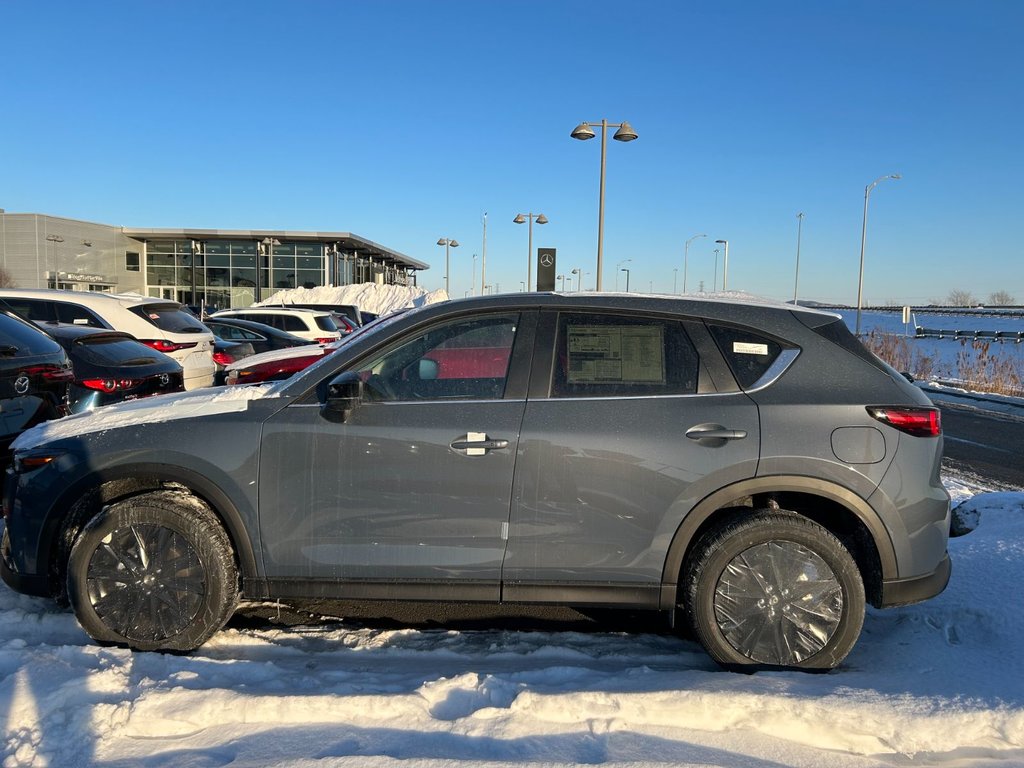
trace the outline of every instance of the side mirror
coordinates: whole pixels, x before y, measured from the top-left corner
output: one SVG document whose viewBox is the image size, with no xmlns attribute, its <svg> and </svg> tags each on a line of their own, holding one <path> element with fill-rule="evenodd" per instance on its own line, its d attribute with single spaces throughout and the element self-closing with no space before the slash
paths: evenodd
<svg viewBox="0 0 1024 768">
<path fill-rule="evenodd" d="M 422 381 L 428 381 L 437 380 L 439 373 L 439 365 L 437 361 L 429 358 L 421 358 L 418 364 L 418 378 Z"/>
<path fill-rule="evenodd" d="M 362 399 L 363 393 L 363 382 L 358 372 L 346 371 L 327 382 L 326 388 L 321 397 L 321 416 L 330 421 L 345 424 L 352 412 Z"/>
</svg>

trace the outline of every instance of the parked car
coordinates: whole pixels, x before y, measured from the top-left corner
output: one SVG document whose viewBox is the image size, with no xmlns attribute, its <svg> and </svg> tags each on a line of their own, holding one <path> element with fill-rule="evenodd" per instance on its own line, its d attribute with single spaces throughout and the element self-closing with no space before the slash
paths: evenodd
<svg viewBox="0 0 1024 768">
<path fill-rule="evenodd" d="M 336 316 L 342 316 L 347 318 L 355 329 L 369 321 L 363 317 L 358 306 L 350 304 L 302 303 L 282 303 L 280 304 L 261 304 L 260 307 L 295 308 L 302 308 L 329 312 Z"/>
<path fill-rule="evenodd" d="M 84 326 L 61 324 L 42 324 L 42 330 L 62 346 L 70 358 L 74 372 L 69 394 L 69 408 L 72 413 L 80 413 L 105 405 L 163 394 L 184 391 L 184 379 L 181 365 L 166 354 L 160 353 L 126 333 Z"/>
<path fill-rule="evenodd" d="M 10 444 L 24 430 L 46 420 L 57 418 L 67 414 L 68 388 L 74 376 L 70 360 L 60 345 L 33 325 L 23 320 L 12 313 L 0 310 L 0 470 L 6 467 L 10 459 Z"/>
<path fill-rule="evenodd" d="M 247 342 L 236 342 L 228 341 L 215 337 L 213 358 L 217 368 L 214 379 L 214 384 L 219 386 L 225 383 L 225 372 L 227 367 L 254 355 L 253 347 Z"/>
<path fill-rule="evenodd" d="M 312 345 L 314 342 L 265 324 L 237 317 L 222 317 L 207 319 L 204 324 L 219 338 L 231 342 L 246 342 L 251 345 L 255 354 L 281 349 Z"/>
<path fill-rule="evenodd" d="M 109 294 L 94 292 L 45 289 L 0 289 L 0 303 L 24 318 L 39 323 L 64 323 L 122 331 L 130 334 L 146 345 L 175 359 L 183 368 L 186 390 L 212 385 L 215 367 L 212 357 L 214 336 L 198 319 L 176 302 L 130 294 Z"/>
<path fill-rule="evenodd" d="M 318 343 L 329 343 L 338 339 L 342 336 L 331 314 L 327 312 L 296 308 L 273 308 L 253 307 L 240 309 L 223 310 L 211 315 L 211 319 L 230 318 L 237 318 L 250 320 L 274 327 L 304 339 Z"/>
<path fill-rule="evenodd" d="M 255 355 L 227 366 L 225 372 L 225 384 L 230 385 L 250 384 L 282 380 L 305 368 L 339 348 L 345 341 L 341 340 L 330 344 L 310 345 L 271 351 Z"/>
<path fill-rule="evenodd" d="M 943 591 L 948 579 L 949 498 L 938 477 L 942 442 L 939 412 L 918 389 L 863 348 L 837 315 L 792 306 L 615 294 L 518 294 L 447 301 L 386 319 L 286 381 L 274 385 L 171 396 L 157 409 L 140 402 L 115 407 L 117 419 L 89 416 L 40 425 L 18 438 L 6 496 L 7 521 L 0 574 L 19 592 L 67 596 L 81 625 L 98 642 L 183 652 L 201 645 L 224 625 L 238 601 L 305 597 L 542 603 L 660 610 L 670 621 L 688 624 L 715 661 L 729 668 L 832 668 L 843 660 L 860 634 L 867 602 L 881 608 L 924 600 Z"/>
</svg>

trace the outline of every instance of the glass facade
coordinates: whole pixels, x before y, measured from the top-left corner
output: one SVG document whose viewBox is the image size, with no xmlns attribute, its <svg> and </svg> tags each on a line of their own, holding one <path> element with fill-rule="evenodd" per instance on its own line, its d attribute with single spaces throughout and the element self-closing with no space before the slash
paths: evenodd
<svg viewBox="0 0 1024 768">
<path fill-rule="evenodd" d="M 268 298 L 279 289 L 300 287 L 311 288 L 327 284 L 325 269 L 325 246 L 320 243 L 297 242 L 268 245 L 253 240 L 225 240 L 197 241 L 180 240 L 151 240 L 147 242 L 146 279 L 150 295 L 195 305 L 205 302 L 208 306 L 241 308 Z"/>
</svg>

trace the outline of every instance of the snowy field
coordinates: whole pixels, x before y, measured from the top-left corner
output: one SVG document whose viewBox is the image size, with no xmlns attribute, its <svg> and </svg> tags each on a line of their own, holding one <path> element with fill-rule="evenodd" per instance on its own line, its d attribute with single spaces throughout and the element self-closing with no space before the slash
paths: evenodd
<svg viewBox="0 0 1024 768">
<path fill-rule="evenodd" d="M 71 616 L 48 601 L 21 596 L 0 585 L 0 711 L 4 724 L 2 765 L 208 768 L 226 766 L 461 768 L 504 765 L 711 766 L 774 768 L 781 766 L 1024 766 L 1024 493 L 992 493 L 962 478 L 945 477 L 954 501 L 974 506 L 978 525 L 971 534 L 950 541 L 954 567 L 951 584 L 941 597 L 918 606 L 868 612 L 861 640 L 841 668 L 827 674 L 761 673 L 750 676 L 718 671 L 695 643 L 667 634 L 618 632 L 383 629 L 364 622 L 322 621 L 292 627 L 240 617 L 193 656 L 138 654 L 92 644 Z"/>
</svg>

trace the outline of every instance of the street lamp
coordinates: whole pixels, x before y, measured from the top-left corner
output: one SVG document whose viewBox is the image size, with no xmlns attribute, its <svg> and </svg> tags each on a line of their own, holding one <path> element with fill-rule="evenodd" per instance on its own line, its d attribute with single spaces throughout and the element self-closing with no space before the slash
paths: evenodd
<svg viewBox="0 0 1024 768">
<path fill-rule="evenodd" d="M 715 293 L 717 290 L 717 276 L 718 256 L 720 252 L 720 249 L 714 249 L 715 259 L 714 278 L 713 282 L 712 293 Z"/>
<path fill-rule="evenodd" d="M 678 268 L 673 268 L 673 295 L 676 295 L 677 291 L 677 286 Z"/>
<path fill-rule="evenodd" d="M 599 123 L 582 122 L 570 134 L 572 138 L 583 141 L 593 139 L 596 135 L 592 128 L 601 127 L 601 142 L 598 233 L 596 289 L 599 293 L 602 289 L 603 251 L 603 233 L 607 132 L 608 127 L 617 127 L 613 139 L 624 142 L 631 142 L 639 137 L 626 120 L 619 124 L 609 123 L 605 118 Z"/>
<path fill-rule="evenodd" d="M 802 221 L 804 217 L 804 213 L 800 211 L 797 215 L 798 221 L 798 234 L 796 254 L 796 266 L 794 290 L 794 305 L 798 305 L 798 289 L 799 277 L 800 251 L 802 227 Z"/>
<path fill-rule="evenodd" d="M 455 239 L 441 237 L 437 242 L 437 246 L 444 246 L 446 250 L 445 290 L 450 295 L 449 286 L 450 248 L 459 246 L 459 243 Z"/>
<path fill-rule="evenodd" d="M 889 179 L 897 180 L 901 179 L 901 175 L 897 173 L 881 176 L 865 187 L 863 215 L 862 234 L 857 302 L 857 311 L 856 318 L 855 335 L 859 336 L 861 324 L 862 298 L 863 292 L 864 267 L 867 219 L 869 196 L 872 189 L 882 181 Z"/>
<path fill-rule="evenodd" d="M 683 294 L 686 294 L 687 290 L 687 276 L 688 254 L 688 248 L 693 240 L 708 236 L 705 234 L 697 234 L 685 241 L 684 248 L 684 271 Z"/>
<path fill-rule="evenodd" d="M 475 252 L 472 256 L 472 265 L 473 269 L 472 273 L 471 290 L 471 295 L 475 295 L 475 287 L 476 265 L 477 255 Z"/>
<path fill-rule="evenodd" d="M 728 279 L 728 255 L 729 251 L 728 240 L 716 240 L 715 242 L 723 245 L 724 249 L 723 268 L 723 287 L 722 285 L 723 292 L 729 290 L 727 289 Z"/>
<path fill-rule="evenodd" d="M 620 270 L 626 273 L 626 283 L 625 290 L 628 294 L 629 290 L 629 285 L 630 271 L 627 267 Z"/>
<path fill-rule="evenodd" d="M 616 274 L 615 290 L 618 291 L 618 275 L 619 271 L 624 271 L 620 269 L 622 265 L 630 262 L 633 260 L 630 258 L 624 260 L 617 263 L 616 266 L 616 271 L 615 276 Z"/>
<path fill-rule="evenodd" d="M 59 289 L 59 269 L 58 244 L 64 242 L 64 238 L 62 236 L 55 234 L 48 234 L 45 239 L 48 241 L 53 243 L 54 253 L 54 287 Z"/>
<path fill-rule="evenodd" d="M 532 227 L 534 220 L 540 225 L 548 223 L 548 219 L 542 214 L 535 214 L 531 213 L 525 214 L 519 213 L 513 220 L 514 223 L 519 224 L 528 223 L 528 268 L 527 289 L 532 291 L 532 262 L 533 258 L 532 247 Z"/>
<path fill-rule="evenodd" d="M 562 291 L 564 288 L 564 284 L 565 276 L 563 275 L 557 275 L 555 279 L 561 281 L 560 288 L 559 286 L 559 291 Z"/>
<path fill-rule="evenodd" d="M 575 268 L 572 270 L 572 274 L 577 275 L 577 293 L 582 289 L 583 275 L 584 274 L 581 268 Z"/>
</svg>

